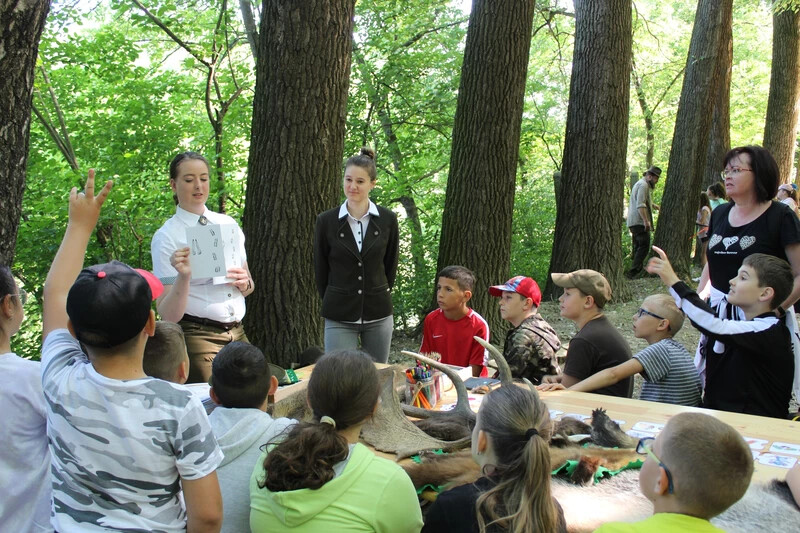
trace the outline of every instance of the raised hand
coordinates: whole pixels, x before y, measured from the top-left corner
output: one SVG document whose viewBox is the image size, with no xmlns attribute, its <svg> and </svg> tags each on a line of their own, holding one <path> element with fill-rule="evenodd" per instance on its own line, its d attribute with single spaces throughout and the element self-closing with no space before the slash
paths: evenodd
<svg viewBox="0 0 800 533">
<path fill-rule="evenodd" d="M 89 169 L 86 183 L 83 192 L 78 192 L 77 187 L 73 187 L 70 193 L 69 204 L 69 223 L 78 226 L 92 230 L 96 226 L 102 206 L 111 191 L 113 184 L 112 180 L 107 181 L 99 193 L 95 196 L 95 173 L 94 169 Z"/>
<path fill-rule="evenodd" d="M 652 248 L 658 256 L 651 258 L 645 268 L 648 273 L 658 275 L 665 284 L 669 287 L 676 283 L 680 280 L 675 273 L 665 252 L 658 247 L 654 246 Z"/>
</svg>

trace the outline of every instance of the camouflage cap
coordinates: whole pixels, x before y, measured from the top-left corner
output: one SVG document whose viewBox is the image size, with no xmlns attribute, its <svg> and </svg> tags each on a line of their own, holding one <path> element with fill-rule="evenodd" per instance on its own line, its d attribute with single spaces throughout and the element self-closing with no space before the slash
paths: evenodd
<svg viewBox="0 0 800 533">
<path fill-rule="evenodd" d="M 558 286 L 565 288 L 577 288 L 582 292 L 592 296 L 597 306 L 601 309 L 612 297 L 612 292 L 609 284 L 605 277 L 600 273 L 594 270 L 588 269 L 582 269 L 569 273 L 552 273 L 551 276 L 554 283 Z"/>
</svg>

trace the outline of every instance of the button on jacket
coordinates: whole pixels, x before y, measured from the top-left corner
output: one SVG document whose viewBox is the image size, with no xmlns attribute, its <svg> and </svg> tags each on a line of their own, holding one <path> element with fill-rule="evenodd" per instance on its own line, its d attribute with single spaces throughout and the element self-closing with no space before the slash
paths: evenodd
<svg viewBox="0 0 800 533">
<path fill-rule="evenodd" d="M 350 322 L 377 320 L 393 314 L 391 291 L 394 284 L 398 259 L 399 233 L 396 215 L 388 209 L 378 206 L 378 216 L 371 216 L 359 251 L 346 216 L 339 218 L 340 205 L 317 216 L 314 249 L 315 274 L 318 291 L 322 299 L 322 317 L 335 321 Z"/>
</svg>

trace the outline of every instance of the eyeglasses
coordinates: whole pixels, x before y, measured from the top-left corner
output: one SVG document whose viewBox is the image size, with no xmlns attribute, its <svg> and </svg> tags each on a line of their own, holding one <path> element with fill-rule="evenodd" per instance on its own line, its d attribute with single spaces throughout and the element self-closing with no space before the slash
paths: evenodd
<svg viewBox="0 0 800 533">
<path fill-rule="evenodd" d="M 652 442 L 655 440 L 654 437 L 646 437 L 640 439 L 637 445 L 636 450 L 637 453 L 643 455 L 647 455 L 651 458 L 662 468 L 663 468 L 666 474 L 668 482 L 668 493 L 673 495 L 674 491 L 673 479 L 670 471 L 652 451 Z"/>
<path fill-rule="evenodd" d="M 655 318 L 661 320 L 665 320 L 665 318 L 640 307 L 637 312 L 636 314 L 637 318 L 639 318 L 643 315 L 647 315 Z"/>
<path fill-rule="evenodd" d="M 739 174 L 746 171 L 753 171 L 749 168 L 733 167 L 733 168 L 723 170 L 721 173 L 721 176 L 723 179 L 730 176 Z"/>
<path fill-rule="evenodd" d="M 28 293 L 24 289 L 20 288 L 18 293 L 17 294 L 19 297 L 22 305 L 25 305 L 27 301 L 28 297 Z"/>
</svg>

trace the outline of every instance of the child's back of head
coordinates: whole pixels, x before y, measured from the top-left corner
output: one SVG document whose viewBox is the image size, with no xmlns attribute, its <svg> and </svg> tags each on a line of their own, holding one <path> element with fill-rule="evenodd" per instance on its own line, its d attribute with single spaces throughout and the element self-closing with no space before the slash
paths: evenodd
<svg viewBox="0 0 800 533">
<path fill-rule="evenodd" d="M 769 287 L 773 289 L 774 295 L 769 305 L 771 309 L 776 309 L 791 293 L 793 289 L 794 278 L 791 267 L 787 261 L 770 255 L 760 253 L 756 253 L 745 258 L 743 262 L 743 266 L 748 266 L 754 270 L 758 278 L 758 287 Z"/>
<path fill-rule="evenodd" d="M 473 272 L 465 267 L 456 265 L 452 265 L 444 268 L 437 274 L 437 279 L 442 277 L 455 280 L 462 291 L 473 291 L 475 283 L 475 276 Z"/>
<path fill-rule="evenodd" d="M 264 405 L 271 388 L 271 375 L 269 365 L 262 351 L 257 347 L 245 342 L 235 341 L 223 347 L 216 356 L 212 364 L 212 372 L 210 383 L 214 394 L 220 405 L 229 408 L 252 408 L 259 409 Z"/>
<path fill-rule="evenodd" d="M 144 351 L 143 364 L 144 372 L 149 376 L 168 381 L 181 384 L 185 383 L 189 368 L 189 360 L 182 328 L 178 324 L 164 321 L 156 322 L 154 335 L 147 340 Z"/>
<path fill-rule="evenodd" d="M 748 488 L 753 472 L 753 461 L 751 451 L 741 435 L 731 426 L 711 416 L 700 413 L 682 413 L 672 417 L 659 437 L 664 439 L 661 445 L 661 461 L 671 472 L 674 484 L 674 496 L 683 509 L 683 514 L 709 519 L 721 513 L 740 499 Z"/>
<path fill-rule="evenodd" d="M 669 335 L 674 336 L 679 332 L 683 325 L 685 316 L 681 309 L 676 304 L 673 297 L 668 294 L 655 294 L 647 297 L 642 304 L 648 303 L 654 313 L 668 320 L 669 324 Z"/>
</svg>

